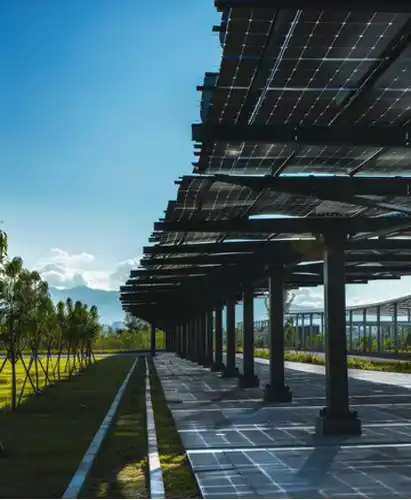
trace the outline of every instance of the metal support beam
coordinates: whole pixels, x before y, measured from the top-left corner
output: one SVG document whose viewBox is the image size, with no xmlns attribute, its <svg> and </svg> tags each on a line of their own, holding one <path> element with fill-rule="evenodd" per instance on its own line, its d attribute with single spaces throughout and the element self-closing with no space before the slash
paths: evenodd
<svg viewBox="0 0 411 500">
<path fill-rule="evenodd" d="M 289 402 L 292 400 L 292 393 L 289 386 L 285 386 L 284 353 L 284 340 L 285 336 L 284 321 L 284 284 L 282 278 L 282 268 L 270 268 L 268 277 L 269 285 L 269 332 L 269 383 L 265 386 L 264 401 L 268 403 Z"/>
<path fill-rule="evenodd" d="M 345 271 L 344 256 L 345 234 L 339 234 L 335 232 L 325 236 L 324 269 L 325 336 L 326 380 L 326 407 L 321 411 L 316 423 L 316 433 L 320 435 L 361 434 L 361 423 L 356 413 L 349 410 L 348 376 L 347 361 L 346 330 Z"/>
<path fill-rule="evenodd" d="M 242 388 L 252 388 L 259 387 L 259 380 L 254 371 L 254 299 L 252 285 L 246 284 L 243 290 L 243 372 L 240 377 L 239 382 L 239 386 Z"/>
<path fill-rule="evenodd" d="M 226 302 L 226 332 L 227 336 L 226 341 L 226 367 L 223 373 L 223 377 L 231 378 L 232 377 L 239 377 L 239 372 L 236 366 L 236 341 L 235 318 L 235 300 L 229 297 Z"/>
<path fill-rule="evenodd" d="M 185 244 L 180 246 L 172 245 L 157 245 L 143 248 L 143 253 L 149 255 L 191 254 L 201 254 L 201 253 L 214 255 L 219 254 L 243 254 L 248 253 L 251 257 L 254 252 L 263 251 L 269 255 L 276 251 L 281 251 L 285 255 L 292 251 L 306 255 L 315 255 L 320 261 L 323 244 L 317 241 L 313 239 L 306 241 L 295 241 L 291 242 L 277 241 L 269 242 L 265 240 L 260 241 L 228 242 L 218 244 L 214 243 L 197 243 Z M 375 250 L 379 251 L 388 250 L 411 250 L 411 239 L 381 239 L 379 240 L 361 240 L 349 241 L 346 246 L 347 250 L 351 249 L 356 251 L 367 250 Z"/>
<path fill-rule="evenodd" d="M 225 369 L 225 366 L 223 362 L 223 337 L 222 339 L 223 331 L 223 327 L 222 316 L 223 310 L 222 306 L 219 302 L 215 308 L 215 357 L 212 368 L 213 371 L 221 371 Z"/>
<path fill-rule="evenodd" d="M 411 127 L 393 126 L 380 127 L 376 126 L 371 127 L 355 125 L 347 126 L 336 125 L 332 126 L 299 126 L 294 124 L 286 125 L 267 125 L 219 124 L 214 123 L 210 124 L 192 124 L 192 141 L 206 143 L 221 142 L 240 143 L 245 142 L 273 144 L 278 143 L 315 145 L 342 145 L 374 147 L 408 147 Z"/>
<path fill-rule="evenodd" d="M 221 174 L 217 174 L 213 177 L 215 182 L 222 182 L 227 184 L 238 185 L 248 187 L 257 192 L 266 189 L 272 189 L 279 192 L 285 192 L 307 196 L 320 195 L 325 196 L 331 193 L 337 193 L 340 197 L 349 196 L 409 196 L 411 193 L 411 179 L 406 177 L 372 177 L 326 176 L 296 176 L 284 177 L 235 175 Z"/>
<path fill-rule="evenodd" d="M 368 12 L 411 13 L 411 5 L 407 2 L 396 0 L 389 2 L 385 0 L 378 0 L 374 1 L 368 0 L 361 0 L 360 2 L 353 0 L 336 0 L 331 4 L 325 0 L 233 0 L 215 0 L 214 3 L 218 11 L 224 11 L 232 8 L 237 9 L 270 9 L 303 10 L 307 9 L 311 10 L 329 10 L 352 11 L 356 12 L 363 11 Z"/>
<path fill-rule="evenodd" d="M 183 232 L 238 233 L 254 233 L 261 234 L 286 233 L 290 234 L 307 233 L 321 234 L 335 230 L 336 225 L 348 234 L 382 231 L 393 231 L 397 227 L 404 229 L 411 226 L 411 217 L 324 217 L 316 217 L 304 217 L 269 219 L 223 220 L 218 220 L 214 221 L 208 220 L 197 221 L 195 220 L 187 220 L 163 222 L 155 222 L 155 230 Z"/>
</svg>

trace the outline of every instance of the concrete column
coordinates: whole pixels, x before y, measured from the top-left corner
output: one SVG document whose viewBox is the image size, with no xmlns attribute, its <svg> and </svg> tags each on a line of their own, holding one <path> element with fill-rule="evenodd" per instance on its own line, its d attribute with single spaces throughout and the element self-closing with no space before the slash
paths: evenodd
<svg viewBox="0 0 411 500">
<path fill-rule="evenodd" d="M 356 412 L 351 412 L 349 408 L 348 376 L 347 363 L 345 283 L 345 258 L 344 254 L 345 236 L 339 233 L 325 236 L 324 267 L 324 292 L 325 314 L 325 352 L 326 374 L 326 407 L 321 411 L 316 423 L 316 434 L 321 435 L 339 435 L 344 434 L 361 435 L 361 422 L 357 417 Z"/>
<path fill-rule="evenodd" d="M 252 286 L 246 285 L 243 292 L 243 368 L 243 372 L 240 376 L 239 383 L 240 388 L 252 388 L 259 387 L 259 380 L 254 371 L 254 320 L 253 322 L 254 314 L 254 299 Z"/>
<path fill-rule="evenodd" d="M 151 355 L 153 358 L 156 354 L 156 327 L 154 322 L 152 322 L 151 325 L 151 343 L 150 347 Z"/>
<path fill-rule="evenodd" d="M 320 313 L 321 323 L 321 335 L 324 336 L 324 313 L 322 313 L 324 312 Z"/>
<path fill-rule="evenodd" d="M 205 312 L 203 312 L 199 317 L 199 335 L 198 352 L 198 356 L 197 360 L 198 364 L 202 365 L 205 363 L 206 351 L 206 343 L 205 326 L 206 328 L 205 319 Z"/>
<path fill-rule="evenodd" d="M 195 339 L 195 362 L 198 364 L 201 356 L 201 317 L 199 314 L 195 322 L 196 335 Z"/>
<path fill-rule="evenodd" d="M 211 368 L 213 364 L 213 309 L 208 309 L 205 314 L 205 350 L 204 367 Z"/>
<path fill-rule="evenodd" d="M 194 361 L 195 357 L 195 353 L 196 333 L 196 323 L 194 318 L 192 318 L 190 322 L 189 341 L 189 348 L 190 358 L 189 356 L 190 361 Z"/>
<path fill-rule="evenodd" d="M 181 327 L 181 357 L 184 358 L 186 357 L 186 323 L 183 323 Z"/>
<path fill-rule="evenodd" d="M 193 331 L 192 352 L 192 359 L 190 359 L 194 362 L 197 362 L 198 358 L 199 346 L 199 317 L 195 317 L 193 320 Z"/>
<path fill-rule="evenodd" d="M 179 339 L 179 344 L 178 353 L 181 358 L 183 355 L 183 331 L 184 333 L 183 327 L 184 329 L 183 324 L 180 324 L 179 327 L 178 335 Z"/>
<path fill-rule="evenodd" d="M 175 353 L 176 337 L 176 327 L 177 326 L 173 325 L 170 332 L 170 351 L 173 353 Z"/>
<path fill-rule="evenodd" d="M 281 269 L 272 269 L 269 273 L 269 324 L 268 328 L 269 342 L 269 383 L 265 386 L 264 402 L 288 402 L 292 401 L 292 393 L 289 387 L 285 385 L 284 362 L 284 340 L 285 336 L 284 319 L 284 289 L 283 278 Z"/>
<path fill-rule="evenodd" d="M 177 325 L 175 330 L 176 348 L 175 350 L 177 355 L 180 356 L 180 352 L 181 336 L 180 338 L 181 330 L 181 325 Z"/>
<path fill-rule="evenodd" d="M 226 363 L 226 367 L 223 372 L 223 377 L 239 377 L 239 372 L 236 366 L 236 342 L 235 319 L 235 306 L 236 302 L 232 299 L 227 299 L 226 306 L 226 322 L 227 342 Z"/>
<path fill-rule="evenodd" d="M 225 366 L 223 362 L 223 336 L 222 309 L 222 305 L 218 303 L 215 309 L 215 357 L 212 368 L 213 371 L 220 371 L 224 370 Z"/>
</svg>

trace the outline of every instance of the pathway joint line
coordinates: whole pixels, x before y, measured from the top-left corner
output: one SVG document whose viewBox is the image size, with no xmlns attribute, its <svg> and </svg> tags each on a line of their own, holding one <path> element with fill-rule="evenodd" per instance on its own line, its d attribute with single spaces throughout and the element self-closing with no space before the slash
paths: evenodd
<svg viewBox="0 0 411 500">
<path fill-rule="evenodd" d="M 150 380 L 150 373 L 147 358 L 145 358 L 146 372 L 146 412 L 147 426 L 148 448 L 149 481 L 150 499 L 165 499 L 165 492 L 162 472 L 158 448 L 155 424 L 154 413 L 152 404 Z"/>
<path fill-rule="evenodd" d="M 138 361 L 138 357 L 137 357 L 125 378 L 112 403 L 109 410 L 104 419 L 99 429 L 95 435 L 88 449 L 82 459 L 78 468 L 68 486 L 62 497 L 64 499 L 76 499 L 91 469 L 92 465 L 115 415 L 125 390 Z"/>
</svg>

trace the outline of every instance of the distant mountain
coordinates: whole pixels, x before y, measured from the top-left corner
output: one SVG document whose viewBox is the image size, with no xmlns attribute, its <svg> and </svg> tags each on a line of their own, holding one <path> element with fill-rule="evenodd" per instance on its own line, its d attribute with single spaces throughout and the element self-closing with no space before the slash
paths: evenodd
<svg viewBox="0 0 411 500">
<path fill-rule="evenodd" d="M 124 313 L 121 306 L 119 298 L 119 292 L 115 291 L 109 291 L 90 288 L 86 286 L 77 286 L 77 287 L 66 289 L 59 289 L 52 287 L 49 288 L 51 297 L 54 302 L 61 300 L 65 301 L 69 297 L 74 301 L 79 300 L 90 306 L 95 305 L 98 307 L 101 323 L 112 326 L 114 329 L 121 328 L 124 317 Z M 256 321 L 267 319 L 267 314 L 263 299 L 255 300 L 254 309 L 254 317 Z M 292 305 L 290 310 L 301 312 L 312 309 L 302 306 Z M 241 315 L 237 314 L 236 321 L 242 321 Z"/>
<path fill-rule="evenodd" d="M 69 297 L 75 302 L 75 301 L 79 300 L 90 306 L 95 305 L 98 307 L 101 323 L 109 325 L 116 322 L 121 322 L 125 316 L 121 306 L 119 298 L 119 292 L 115 291 L 109 291 L 90 288 L 86 286 L 77 286 L 77 287 L 66 289 L 58 289 L 51 286 L 49 290 L 53 302 L 64 301 Z"/>
</svg>

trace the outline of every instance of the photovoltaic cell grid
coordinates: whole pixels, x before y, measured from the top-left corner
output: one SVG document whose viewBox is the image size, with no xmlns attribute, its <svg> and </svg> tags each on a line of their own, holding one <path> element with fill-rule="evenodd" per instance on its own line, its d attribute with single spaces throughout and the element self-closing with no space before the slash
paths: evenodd
<svg viewBox="0 0 411 500">
<path fill-rule="evenodd" d="M 385 214 L 394 211 L 381 207 L 370 208 L 361 204 L 361 197 L 357 197 L 358 203 L 354 204 L 321 200 L 314 196 L 295 195 L 268 189 L 257 191 L 250 188 L 217 181 L 204 177 L 185 176 L 181 179 L 176 202 L 170 202 L 166 217 L 167 221 L 195 220 L 199 221 L 243 218 L 247 216 L 276 214 L 276 215 L 304 217 L 326 215 L 355 216 L 373 216 Z M 208 242 L 217 241 L 224 235 L 212 233 L 194 233 L 160 232 L 153 240 L 157 242 L 171 244 L 180 241 L 185 235 L 185 242 Z M 373 196 L 375 197 L 363 197 L 363 200 L 389 204 L 411 210 L 410 198 L 401 197 Z M 249 234 L 231 234 L 226 236 L 225 241 L 248 238 L 266 240 L 267 235 Z"/>
<path fill-rule="evenodd" d="M 393 40 L 409 21 L 409 15 L 380 13 L 318 11 L 313 10 L 278 13 L 274 10 L 234 9 L 229 11 L 224 42 L 222 63 L 206 121 L 224 123 L 298 124 L 329 125 L 344 119 L 353 93 L 358 91 L 366 78 L 386 56 L 386 51 L 394 46 Z M 347 174 L 362 168 L 362 174 L 369 174 L 378 169 L 379 174 L 407 169 L 411 158 L 407 148 L 392 149 L 317 145 L 301 147 L 285 144 L 236 144 L 215 142 L 203 144 L 200 167 L 205 157 L 208 162 L 207 174 L 235 169 L 235 173 L 320 173 Z M 199 219 L 239 217 L 243 215 L 272 213 L 295 216 L 344 213 L 348 215 L 377 215 L 384 211 L 333 202 L 327 202 L 271 192 L 256 195 L 246 188 L 213 185 L 212 189 L 206 188 L 208 201 L 202 203 Z M 407 50 L 366 95 L 371 97 L 371 103 L 365 108 L 358 107 L 358 102 L 348 110 L 350 122 L 370 124 L 393 124 L 386 117 L 397 104 L 404 109 L 410 80 L 407 72 L 411 51 Z M 185 202 L 173 212 L 172 220 L 194 217 L 196 205 Z M 270 62 L 263 67 L 265 86 L 252 93 L 252 85 L 257 73 L 262 71 L 261 57 Z M 218 241 L 221 236 L 195 233 L 187 237 L 194 241 L 209 241 L 215 236 Z M 161 243 L 178 241 L 179 234 L 163 234 L 155 240 Z M 200 185 L 198 190 L 188 188 L 185 192 L 190 202 L 203 189 Z M 379 116 L 368 122 L 366 116 L 378 109 Z M 269 58 L 263 53 L 271 35 Z M 401 124 L 401 116 L 396 108 L 395 115 Z M 390 203 L 394 201 L 386 198 L 379 201 Z"/>
<path fill-rule="evenodd" d="M 364 83 L 401 43 L 411 28 L 410 16 L 405 14 L 317 11 L 281 11 L 233 8 L 222 19 L 227 19 L 220 72 L 205 79 L 205 85 L 217 85 L 214 89 L 207 88 L 207 98 L 202 113 L 203 123 L 226 123 L 320 125 L 346 124 L 377 125 L 408 124 L 410 119 L 409 87 L 410 49 L 406 48 L 368 88 Z M 408 148 L 392 148 L 332 145 L 300 145 L 279 143 L 263 144 L 209 141 L 201 144 L 197 171 L 210 174 L 220 172 L 279 175 L 289 174 L 410 175 L 411 155 Z M 248 188 L 201 179 L 183 179 L 176 202 L 170 202 L 166 212 L 166 220 L 194 219 L 199 220 L 233 219 L 253 215 L 271 214 L 300 216 L 340 214 L 373 216 L 393 211 L 318 199 L 266 190 L 256 193 Z M 150 240 L 162 244 L 171 244 L 266 239 L 266 235 L 168 232 L 158 232 Z M 373 197 L 375 201 L 411 207 L 408 198 Z M 283 235 L 270 235 L 275 239 Z"/>
<path fill-rule="evenodd" d="M 381 76 L 371 88 L 364 88 L 360 98 L 351 103 L 352 94 L 361 91 L 364 82 L 389 55 L 396 45 L 395 39 L 401 40 L 401 29 L 405 33 L 410 22 L 410 15 L 400 14 L 304 10 L 296 12 L 253 9 L 233 9 L 229 11 L 221 66 L 217 84 L 212 93 L 206 121 L 210 123 L 226 123 L 320 125 L 355 123 L 364 125 L 381 124 L 407 124 L 411 118 L 410 83 L 410 49 L 406 49 L 400 56 Z M 285 173 L 309 172 L 314 173 L 348 173 L 367 160 L 377 159 L 369 168 L 378 167 L 389 173 L 409 167 L 411 158 L 406 147 L 390 151 L 381 151 L 377 148 L 310 146 L 298 148 L 290 144 L 239 144 L 219 142 L 203 144 L 199 161 L 199 171 L 209 173 L 233 171 L 237 173 L 276 173 L 285 165 Z M 259 86 L 252 86 L 258 75 Z M 264 53 L 264 45 L 271 40 Z"/>
</svg>

